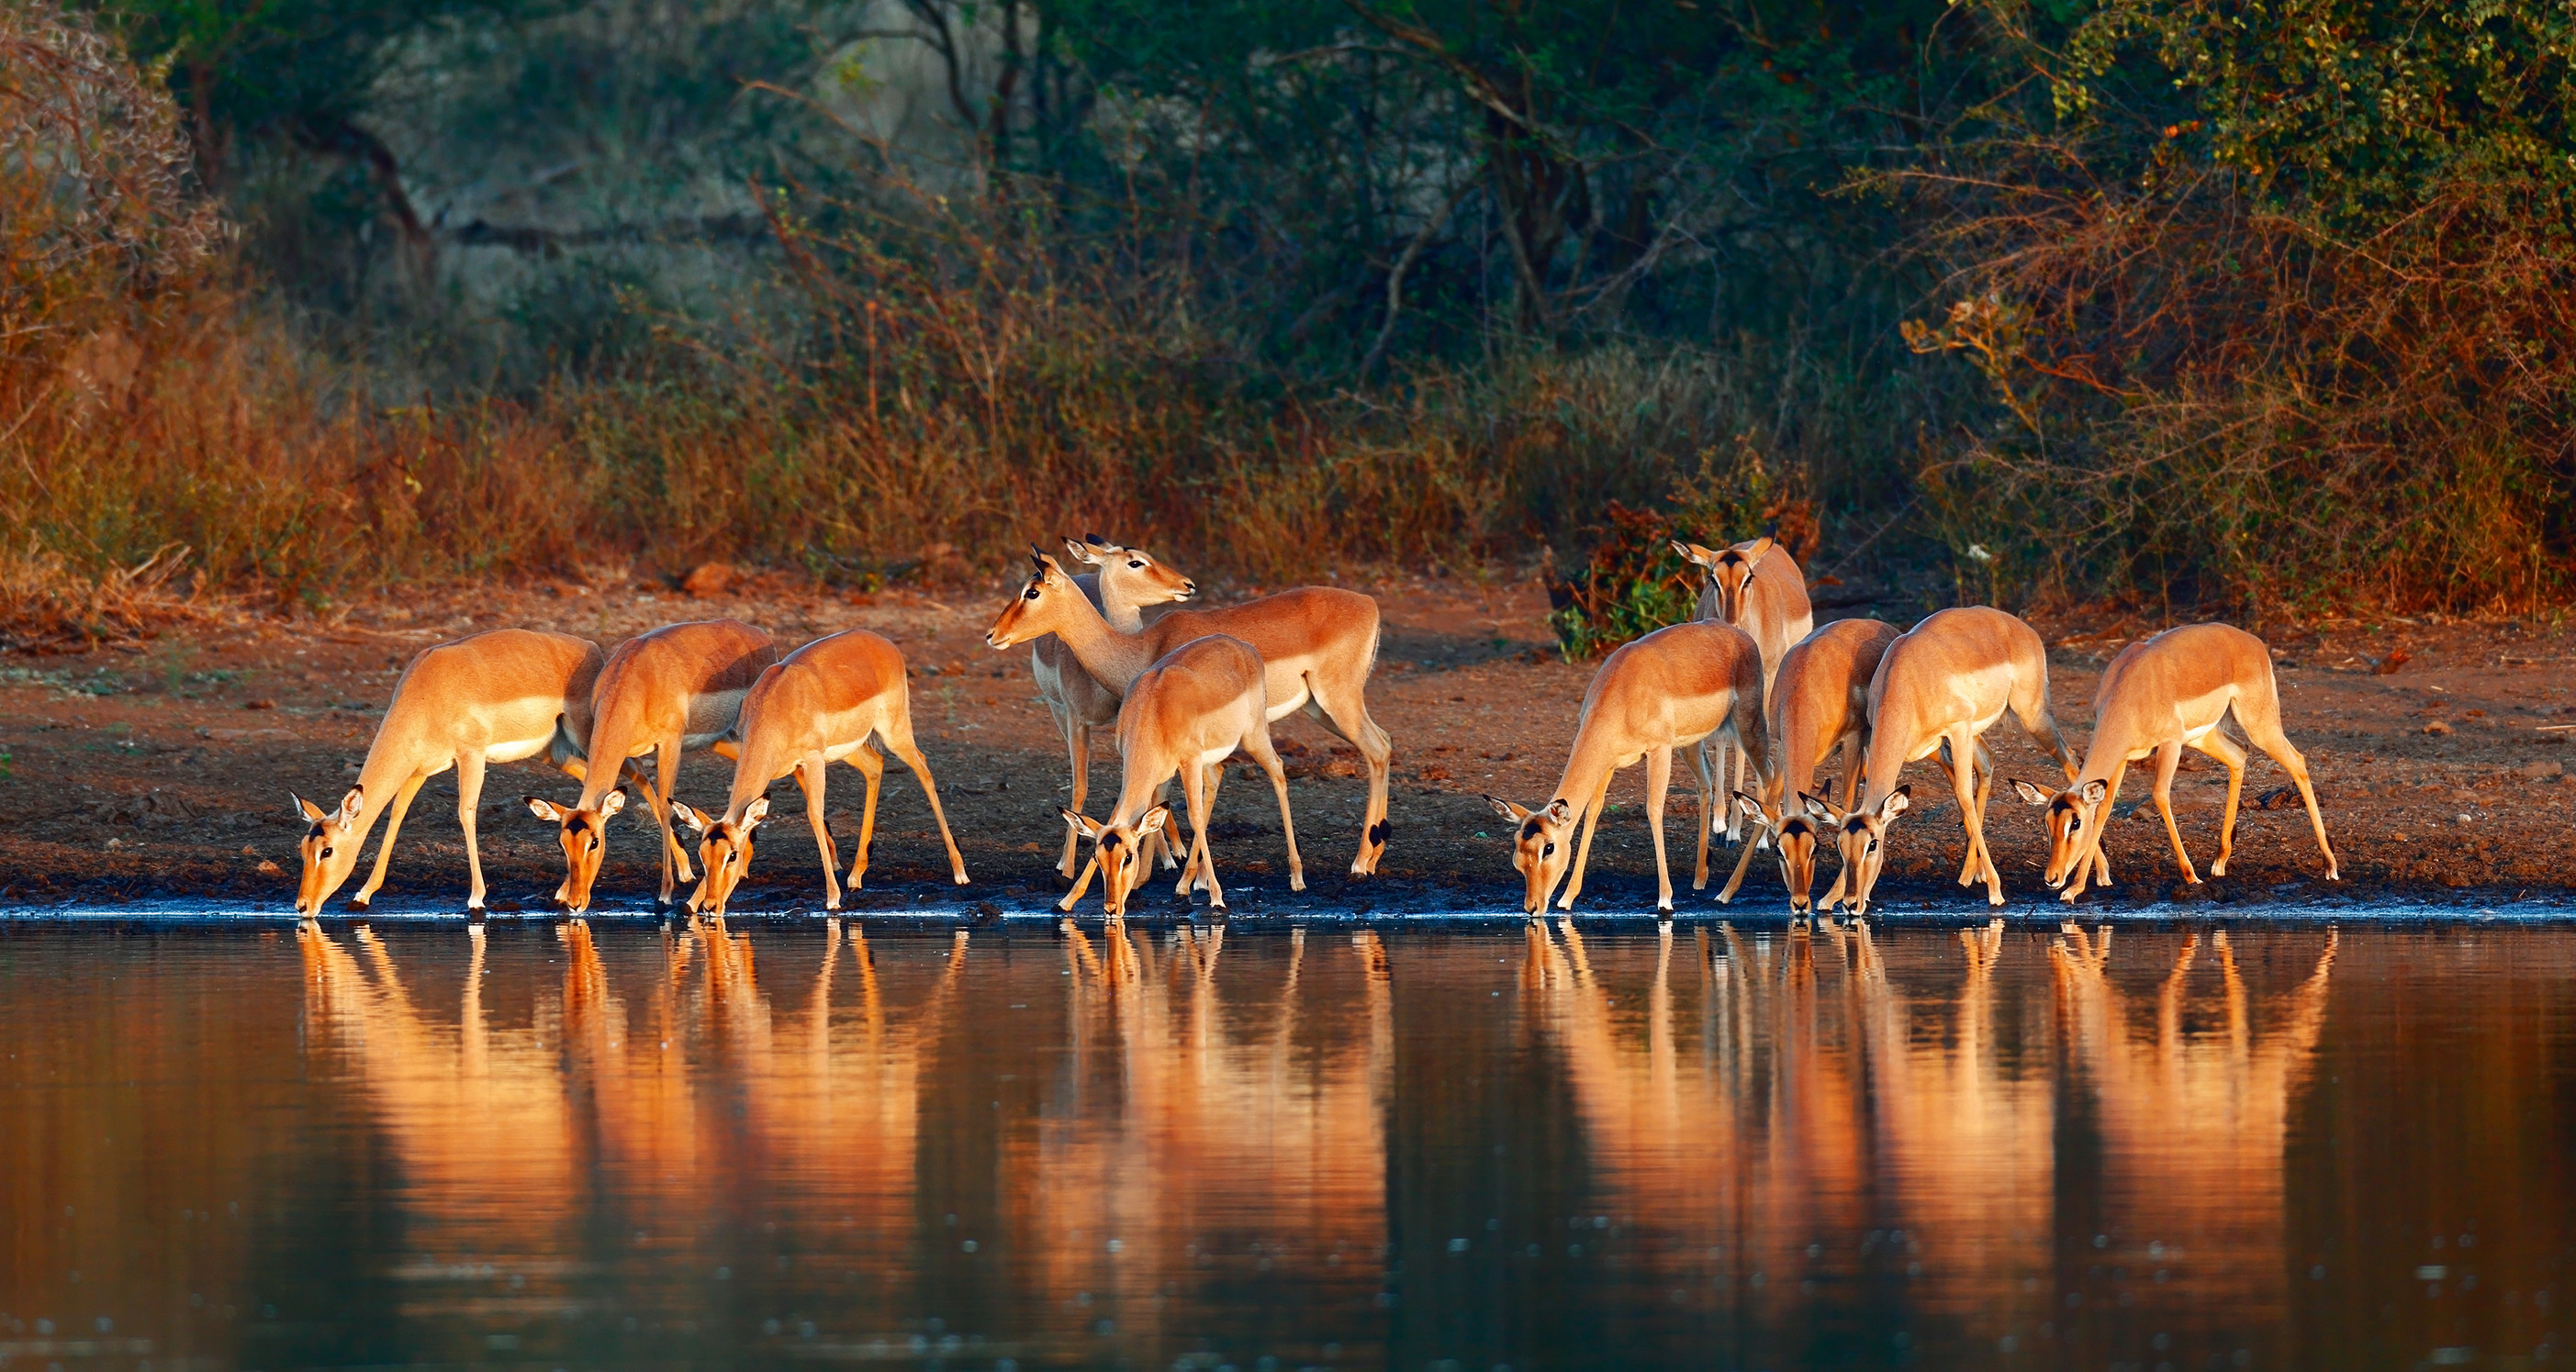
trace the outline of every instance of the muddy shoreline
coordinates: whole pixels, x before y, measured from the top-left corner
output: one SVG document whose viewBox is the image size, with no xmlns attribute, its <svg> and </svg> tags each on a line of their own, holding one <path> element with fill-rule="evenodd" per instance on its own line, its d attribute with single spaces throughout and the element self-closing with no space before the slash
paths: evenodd
<svg viewBox="0 0 2576 1372">
<path fill-rule="evenodd" d="M 864 596 L 756 577 L 715 598 L 693 599 L 648 582 L 422 591 L 317 623 L 222 610 L 132 650 L 49 656 L 0 652 L 0 917 L 130 909 L 146 920 L 185 902 L 288 914 L 300 831 L 287 792 L 328 803 L 350 784 L 403 662 L 428 643 L 507 623 L 553 628 L 611 642 L 660 623 L 732 614 L 794 641 L 857 625 L 888 635 L 912 663 L 916 723 L 974 884 L 950 885 L 920 790 L 900 769 L 889 773 L 867 885 L 846 906 L 863 920 L 930 908 L 970 923 L 1053 917 L 1067 759 L 1031 684 L 1026 652 L 993 653 L 980 639 L 1005 590 Z M 2571 642 L 2559 626 L 2504 622 L 2432 624 L 2385 617 L 2270 628 L 2290 736 L 2308 756 L 2345 879 L 2331 884 L 2280 770 L 2259 755 L 2249 770 L 2231 874 L 2185 887 L 2151 805 L 2106 834 L 2121 884 L 2076 903 L 2081 916 L 2321 918 L 2383 905 L 2548 908 L 2576 875 L 2576 752 L 2569 751 Z M 1237 920 L 1508 915 L 1520 900 L 1507 846 L 1481 792 L 1541 803 L 1561 771 L 1590 667 L 1555 660 L 1534 583 L 1425 580 L 1376 586 L 1387 627 L 1370 708 L 1395 741 L 1391 850 L 1378 879 L 1347 881 L 1365 783 L 1354 755 L 1300 716 L 1274 726 L 1289 765 L 1309 890 L 1292 894 L 1266 786 L 1228 786 L 1210 830 Z M 1879 896 L 1888 919 L 2052 919 L 2065 912 L 2039 883 L 2045 841 L 2033 813 L 1997 794 L 1988 830 L 2010 903 L 1996 911 L 1954 882 L 1962 840 L 1946 783 L 1920 763 L 1907 772 L 1923 805 L 1902 823 Z M 520 806 L 522 793 L 561 799 L 577 788 L 558 772 L 518 763 L 492 770 L 477 823 L 497 917 L 539 917 L 561 872 L 551 833 Z M 376 916 L 462 914 L 466 870 L 450 779 L 428 784 L 407 821 Z M 1639 767 L 1615 781 L 1577 916 L 1650 916 L 1656 890 Z M 792 784 L 777 784 L 782 810 L 734 908 L 756 918 L 820 911 L 819 867 Z M 2080 752 L 2098 672 L 2122 644 L 2159 626 L 2100 617 L 2037 623 L 2051 645 L 2053 710 Z M 1761 853 L 1731 907 L 1713 903 L 1736 852 L 1713 847 L 1708 890 L 1690 892 L 1694 806 L 1679 787 L 1665 817 L 1679 908 L 1684 918 L 1784 919 L 1776 863 Z M 616 829 L 602 886 L 609 917 L 646 916 L 658 879 L 641 817 Z M 2190 754 L 2175 788 L 2177 818 L 2203 874 L 2214 851 L 2225 772 Z M 1987 736 L 2006 777 L 2050 775 L 2039 751 L 2007 720 Z M 695 755 L 682 767 L 681 799 L 720 801 L 730 764 Z M 844 835 L 862 797 L 856 772 L 838 771 L 827 809 Z M 1102 739 L 1090 774 L 1093 813 L 1114 802 L 1118 775 Z M 1147 919 L 1188 918 L 1163 885 L 1146 894 Z M 1919 606 L 1833 610 L 1911 624 Z M 2123 801 L 2146 794 L 2134 769 Z"/>
</svg>

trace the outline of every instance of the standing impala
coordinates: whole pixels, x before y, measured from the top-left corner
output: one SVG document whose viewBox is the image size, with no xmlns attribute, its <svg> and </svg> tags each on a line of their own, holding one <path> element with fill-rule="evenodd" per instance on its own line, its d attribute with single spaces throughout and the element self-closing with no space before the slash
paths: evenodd
<svg viewBox="0 0 2576 1372">
<path fill-rule="evenodd" d="M 872 632 L 854 629 L 816 639 L 762 672 L 744 697 L 731 735 L 738 755 L 727 807 L 719 818 L 671 801 L 672 816 L 701 834 L 702 883 L 687 903 L 690 912 L 722 915 L 730 895 L 747 872 L 753 852 L 753 832 L 768 814 L 767 786 L 792 772 L 805 796 L 807 817 L 821 854 L 828 911 L 842 906 L 835 842 L 825 818 L 826 772 L 830 762 L 845 761 L 863 774 L 866 791 L 856 848 L 848 872 L 849 887 L 857 890 L 868 866 L 884 760 L 868 745 L 872 737 L 908 766 L 923 786 L 959 886 L 969 881 L 926 762 L 913 739 L 905 658 L 893 644 Z"/>
<path fill-rule="evenodd" d="M 1869 736 L 1869 691 L 1881 659 L 1900 631 L 1878 620 L 1853 619 L 1827 624 L 1808 635 L 1781 658 L 1766 704 L 1778 743 L 1781 765 L 1776 782 L 1759 798 L 1738 790 L 1731 798 L 1745 818 L 1772 831 L 1793 913 L 1808 911 L 1817 855 L 1827 825 L 1838 825 L 1858 793 Z M 1844 771 L 1840 809 L 1827 798 L 1808 794 L 1820 763 L 1840 747 Z M 1828 911 L 1841 901 L 1847 882 L 1840 872 L 1822 902 Z M 1719 899 L 1730 900 L 1737 887 L 1731 881 Z"/>
<path fill-rule="evenodd" d="M 1959 883 L 1965 887 L 1982 876 L 1992 905 L 2003 904 L 2001 883 L 1986 847 L 1982 824 L 1993 768 L 1979 737 L 2009 710 L 2073 780 L 2076 765 L 2051 715 L 2044 646 L 2036 632 L 2015 616 L 1981 605 L 1943 610 L 1928 617 L 1888 646 L 1870 688 L 1865 790 L 1860 803 L 1843 818 L 1839 840 L 1845 875 L 1844 889 L 1856 913 L 1864 913 L 1882 863 L 1890 825 L 1910 804 L 1910 788 L 1896 784 L 1903 765 L 1946 749 L 1967 842 Z"/>
<path fill-rule="evenodd" d="M 1785 654 L 1813 630 L 1813 616 L 1802 573 L 1794 558 L 1767 535 L 1719 550 L 1674 540 L 1673 550 L 1708 572 L 1697 607 L 1698 618 L 1731 624 L 1751 635 L 1759 649 L 1767 719 L 1775 713 L 1768 696 Z M 1729 786 L 1724 752 L 1716 757 L 1714 784 L 1720 798 L 1731 790 L 1752 790 L 1747 784 L 1745 749 L 1740 745 L 1733 750 L 1736 776 Z M 1743 837 L 1735 806 L 1727 804 L 1727 838 L 1732 843 Z"/>
<path fill-rule="evenodd" d="M 1071 809 L 1080 814 L 1086 809 L 1092 731 L 1114 727 L 1120 707 L 1120 696 L 1091 676 L 1058 637 L 1049 633 L 1032 644 L 1032 670 L 1039 694 L 1065 738 L 1072 772 Z M 1140 550 L 1109 543 L 1096 533 L 1080 541 L 1066 539 L 1068 554 L 1100 570 L 1075 576 L 1074 581 L 1114 630 L 1132 635 L 1143 629 L 1142 608 L 1185 600 L 1195 593 L 1195 584 Z M 1079 835 L 1069 826 L 1058 869 L 1070 879 L 1076 874 Z M 1167 865 L 1175 865 L 1167 848 L 1163 854 Z"/>
<path fill-rule="evenodd" d="M 1060 812 L 1071 830 L 1095 842 L 1095 857 L 1059 907 L 1069 911 L 1083 894 L 1094 869 L 1103 877 L 1105 914 L 1120 919 L 1129 895 L 1146 879 L 1151 865 L 1141 847 L 1147 836 L 1167 831 L 1171 811 L 1154 797 L 1178 773 L 1188 805 L 1194 839 L 1174 894 L 1185 895 L 1195 883 L 1208 889 L 1213 909 L 1224 910 L 1225 901 L 1208 846 L 1209 815 L 1224 760 L 1239 749 L 1258 763 L 1274 785 L 1286 838 L 1292 890 L 1305 889 L 1285 776 L 1269 737 L 1265 663 L 1247 642 L 1215 633 L 1183 643 L 1129 683 L 1116 732 L 1122 756 L 1122 790 L 1109 820 L 1097 822 L 1068 807 Z"/>
<path fill-rule="evenodd" d="M 1267 719 L 1276 720 L 1302 707 L 1321 725 L 1358 748 L 1369 770 L 1369 792 L 1360 847 L 1350 870 L 1353 876 L 1370 875 L 1381 861 L 1390 832 L 1386 817 L 1391 749 L 1389 737 L 1369 716 L 1365 694 L 1379 639 L 1379 609 L 1368 596 L 1336 588 L 1306 587 L 1219 610 L 1173 610 L 1133 634 L 1111 629 L 1056 561 L 1032 547 L 1033 572 L 1021 593 L 999 615 L 986 636 L 991 647 L 1005 649 L 1051 632 L 1060 638 L 1095 679 L 1124 698 L 1132 682 L 1175 647 L 1210 634 L 1230 635 L 1250 645 L 1264 665 Z"/>
<path fill-rule="evenodd" d="M 2107 669 L 2097 690 L 2095 729 L 2081 770 L 2068 789 L 2052 794 L 2024 781 L 2012 783 L 2026 802 L 2044 807 L 2052 847 L 2045 880 L 2071 903 L 2085 887 L 2089 868 L 2095 886 L 2113 884 L 2101 848 L 2102 828 L 2131 762 L 2156 757 L 2152 796 L 2187 883 L 2200 884 L 2171 812 L 2170 789 L 2182 748 L 2193 747 L 2226 765 L 2229 782 L 2213 875 L 2223 876 L 2230 856 L 2247 753 L 2217 727 L 2231 710 L 2248 739 L 2288 771 L 2304 803 L 2331 880 L 2339 880 L 2339 869 L 2326 835 L 2304 759 L 2282 731 L 2277 686 L 2269 651 L 2260 639 L 2229 625 L 2206 624 L 2174 628 L 2124 649 Z"/>
<path fill-rule="evenodd" d="M 618 762 L 655 753 L 658 779 L 643 788 L 662 840 L 659 908 L 671 906 L 676 882 L 695 879 L 666 811 L 683 748 L 712 745 L 733 727 L 743 695 L 758 675 L 778 659 L 777 646 L 765 632 L 733 619 L 672 624 L 626 640 L 609 657 L 594 686 L 586 756 L 594 760 L 577 804 L 569 809 L 533 796 L 523 797 L 534 815 L 557 825 L 568 874 L 555 899 L 573 913 L 585 912 L 604 857 L 606 820 L 623 809 L 624 792 L 613 790 Z"/>
<path fill-rule="evenodd" d="M 1674 752 L 1724 732 L 1746 749 L 1766 779 L 1774 767 L 1763 721 L 1759 651 L 1750 636 L 1728 624 L 1696 620 L 1658 630 L 1617 649 L 1603 663 L 1588 687 L 1567 766 L 1551 802 L 1535 811 L 1488 794 L 1489 805 L 1515 825 L 1515 865 L 1525 877 L 1524 910 L 1540 916 L 1560 878 L 1566 876 L 1573 826 L 1580 820 L 1584 828 L 1559 909 L 1570 909 L 1581 889 L 1592 838 L 1613 772 L 1642 759 L 1646 761 L 1646 809 L 1658 866 L 1658 910 L 1674 908 L 1663 833 L 1663 814 Z M 1704 792 L 1699 820 L 1703 841 L 1713 818 Z M 1693 889 L 1706 884 L 1704 866 Z"/>
<path fill-rule="evenodd" d="M 457 770 L 458 817 L 465 839 L 471 876 L 468 910 L 482 910 L 486 892 L 477 839 L 476 816 L 486 763 L 518 761 L 549 752 L 551 761 L 577 779 L 584 775 L 582 743 L 589 730 L 592 688 L 604 661 L 597 644 L 563 634 L 503 628 L 424 649 L 405 667 L 357 780 L 333 813 L 290 795 L 298 813 L 310 826 L 300 845 L 303 862 L 295 910 L 314 916 L 352 872 L 376 817 L 391 810 L 372 874 L 349 904 L 363 910 L 382 886 L 397 835 L 416 793 L 427 779 L 453 767 Z"/>
</svg>

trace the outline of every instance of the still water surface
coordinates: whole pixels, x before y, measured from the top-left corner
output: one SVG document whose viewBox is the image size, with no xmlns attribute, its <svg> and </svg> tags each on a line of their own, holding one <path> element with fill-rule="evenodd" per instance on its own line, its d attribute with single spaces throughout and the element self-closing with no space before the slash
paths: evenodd
<svg viewBox="0 0 2576 1372">
<path fill-rule="evenodd" d="M 850 924 L 132 931 L 0 928 L 0 1366 L 264 1367 L 484 1363 L 544 1368 L 869 1362 L 976 1367 L 2322 1367 L 2565 1366 L 2576 1263 L 2576 934 L 2563 930 L 1854 930 L 1566 929 L 903 932 Z"/>
</svg>

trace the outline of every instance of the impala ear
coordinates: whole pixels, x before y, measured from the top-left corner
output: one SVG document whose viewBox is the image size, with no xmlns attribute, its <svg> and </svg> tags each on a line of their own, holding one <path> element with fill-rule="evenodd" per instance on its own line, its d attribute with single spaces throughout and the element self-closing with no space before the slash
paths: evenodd
<svg viewBox="0 0 2576 1372">
<path fill-rule="evenodd" d="M 1069 826 L 1084 839 L 1096 840 L 1103 831 L 1104 827 L 1101 823 L 1066 807 L 1060 807 L 1060 813 Z"/>
<path fill-rule="evenodd" d="M 2053 800 L 2053 795 L 2030 783 L 2019 779 L 2012 779 L 2010 784 L 2026 803 L 2035 806 L 2045 806 Z"/>
<path fill-rule="evenodd" d="M 1732 793 L 1736 806 L 1746 817 L 1767 825 L 1771 821 L 1762 800 L 1739 790 Z"/>
<path fill-rule="evenodd" d="M 1756 565 L 1776 546 L 1776 540 L 1767 534 L 1737 549 L 1746 560 L 1749 566 Z"/>
<path fill-rule="evenodd" d="M 701 834 L 705 833 L 713 824 L 712 817 L 682 802 L 675 800 L 670 804 L 670 812 L 674 821 L 684 825 Z"/>
<path fill-rule="evenodd" d="M 566 818 L 566 812 L 560 807 L 550 802 L 534 796 L 523 796 L 523 800 L 535 817 L 548 822 L 560 823 Z"/>
<path fill-rule="evenodd" d="M 1483 797 L 1497 814 L 1510 820 L 1516 825 L 1528 818 L 1531 812 L 1524 807 L 1510 801 L 1486 793 Z"/>
<path fill-rule="evenodd" d="M 1157 805 L 1147 812 L 1135 825 L 1135 831 L 1139 838 L 1163 830 L 1172 818 L 1172 813 L 1168 805 Z"/>
<path fill-rule="evenodd" d="M 309 823 L 321 823 L 327 818 L 326 813 L 294 793 L 290 791 L 290 800 L 300 818 Z"/>
<path fill-rule="evenodd" d="M 621 812 L 626 802 L 626 793 L 622 789 L 611 791 L 604 796 L 600 804 L 599 810 L 603 820 L 614 816 Z"/>
<path fill-rule="evenodd" d="M 2106 781 L 2095 779 L 2084 783 L 2079 793 L 2081 801 L 2088 809 L 2100 806 L 2109 793 Z"/>
<path fill-rule="evenodd" d="M 1703 546 L 1689 543 L 1679 540 L 1671 540 L 1671 547 L 1689 562 L 1704 567 L 1714 568 L 1718 557 L 1716 552 Z"/>
<path fill-rule="evenodd" d="M 1843 813 L 1826 800 L 1807 792 L 1799 792 L 1799 800 L 1810 817 L 1821 822 L 1840 823 L 1844 817 Z"/>
<path fill-rule="evenodd" d="M 363 787 L 353 786 L 344 796 L 333 818 L 340 829 L 347 831 L 355 826 L 363 805 Z"/>
<path fill-rule="evenodd" d="M 1910 808 L 1910 785 L 1900 787 L 1884 799 L 1878 808 L 1878 817 L 1883 821 L 1890 820 Z"/>
<path fill-rule="evenodd" d="M 1092 565 L 1101 565 L 1105 557 L 1105 551 L 1092 545 L 1087 541 L 1066 536 L 1063 540 L 1068 555 L 1081 562 Z"/>
<path fill-rule="evenodd" d="M 1541 815 L 1548 824 L 1560 826 L 1570 824 L 1575 817 L 1569 802 L 1563 797 L 1552 799 Z"/>
<path fill-rule="evenodd" d="M 770 803 L 768 797 L 762 796 L 752 801 L 745 809 L 741 826 L 747 830 L 763 823 L 770 813 Z"/>
</svg>

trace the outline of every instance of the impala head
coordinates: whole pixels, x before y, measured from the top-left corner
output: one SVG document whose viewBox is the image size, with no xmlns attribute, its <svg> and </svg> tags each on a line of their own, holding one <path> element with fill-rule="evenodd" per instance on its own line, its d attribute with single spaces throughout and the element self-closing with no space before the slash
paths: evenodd
<svg viewBox="0 0 2576 1372">
<path fill-rule="evenodd" d="M 1670 544 L 1676 553 L 1707 571 L 1707 587 L 1717 595 L 1719 606 L 1718 618 L 1729 624 L 1740 624 L 1745 610 L 1745 589 L 1760 562 L 1774 546 L 1774 540 L 1766 535 L 1741 549 L 1732 547 L 1712 549 L 1675 540 Z"/>
<path fill-rule="evenodd" d="M 563 807 L 533 796 L 522 797 L 535 817 L 558 825 L 558 839 L 565 857 L 567 876 L 556 897 L 565 909 L 577 913 L 586 910 L 604 857 L 606 821 L 621 811 L 626 800 L 623 790 L 612 790 L 592 809 Z"/>
<path fill-rule="evenodd" d="M 769 813 L 769 801 L 764 795 L 747 804 L 739 822 L 709 815 L 675 800 L 670 809 L 675 823 L 689 827 L 700 835 L 699 854 L 702 874 L 700 884 L 685 903 L 690 912 L 723 916 L 730 896 L 747 873 L 754 849 L 754 833 Z"/>
<path fill-rule="evenodd" d="M 1735 804 L 1746 817 L 1772 831 L 1792 912 L 1804 913 L 1811 908 L 1817 856 L 1822 846 L 1841 828 L 1844 814 L 1821 798 L 1802 792 L 1797 797 L 1799 804 L 1775 822 L 1761 801 L 1746 792 L 1734 792 Z"/>
<path fill-rule="evenodd" d="M 352 786 L 336 811 L 326 812 L 290 792 L 297 815 L 309 826 L 300 843 L 301 871 L 295 909 L 300 916 L 314 917 L 356 866 L 363 837 L 356 829 L 363 803 L 362 788 Z"/>
<path fill-rule="evenodd" d="M 1082 593 L 1061 564 L 1032 545 L 1030 550 L 1032 571 L 1024 587 L 996 618 L 986 635 L 988 645 L 998 650 L 1021 645 L 1054 631 L 1059 618 L 1071 609 L 1071 601 L 1083 600 Z"/>
<path fill-rule="evenodd" d="M 2097 779 L 2082 782 L 2079 786 L 2053 793 L 2017 779 L 2010 783 L 2027 804 L 2047 807 L 2044 822 L 2050 841 L 2050 855 L 2045 871 L 2045 883 L 2052 889 L 2060 888 L 2070 876 L 2078 858 L 2097 840 L 2098 826 L 2105 820 L 2100 808 L 2109 791 L 2105 781 Z"/>
<path fill-rule="evenodd" d="M 1514 824 L 1514 866 L 1525 878 L 1524 911 L 1533 916 L 1540 915 L 1572 861 L 1574 829 L 1578 817 L 1566 799 L 1560 797 L 1535 811 L 1488 794 L 1484 797 L 1497 813 Z"/>
<path fill-rule="evenodd" d="M 1910 786 L 1900 786 L 1873 808 L 1852 810 L 1844 814 L 1839 827 L 1838 844 L 1845 869 L 1845 890 L 1856 914 L 1865 914 L 1870 894 L 1883 862 L 1891 824 L 1910 807 Z"/>
<path fill-rule="evenodd" d="M 1138 607 L 1188 600 L 1197 591 L 1193 580 L 1163 565 L 1142 550 L 1109 543 L 1096 533 L 1081 539 L 1065 538 L 1066 550 L 1075 560 L 1098 568 L 1104 601 L 1116 599 Z"/>
<path fill-rule="evenodd" d="M 1172 817 L 1168 806 L 1156 805 L 1132 824 L 1102 823 L 1067 808 L 1059 808 L 1066 821 L 1080 836 L 1092 840 L 1104 885 L 1104 913 L 1112 917 L 1123 917 L 1127 897 L 1151 874 L 1148 865 L 1139 859 L 1144 838 L 1165 829 Z"/>
</svg>

